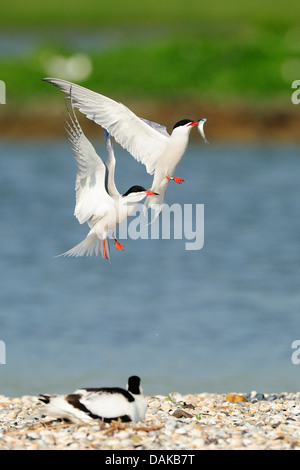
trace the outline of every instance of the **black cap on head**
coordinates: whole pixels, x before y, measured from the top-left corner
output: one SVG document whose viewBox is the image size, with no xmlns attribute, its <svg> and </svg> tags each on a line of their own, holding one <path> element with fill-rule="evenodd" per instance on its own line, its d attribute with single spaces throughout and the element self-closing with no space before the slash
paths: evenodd
<svg viewBox="0 0 300 470">
<path fill-rule="evenodd" d="M 127 190 L 127 192 L 122 195 L 124 197 L 130 194 L 131 193 L 137 192 L 136 193 L 145 191 L 147 190 L 143 187 L 138 185 L 135 185 L 131 187 Z"/>
<path fill-rule="evenodd" d="M 173 130 L 177 127 L 183 126 L 194 121 L 191 120 L 189 119 L 183 119 L 179 121 L 174 125 Z"/>
<path fill-rule="evenodd" d="M 140 394 L 140 383 L 141 381 L 139 377 L 137 376 L 130 376 L 128 380 L 128 391 L 132 393 L 133 394 Z"/>
</svg>

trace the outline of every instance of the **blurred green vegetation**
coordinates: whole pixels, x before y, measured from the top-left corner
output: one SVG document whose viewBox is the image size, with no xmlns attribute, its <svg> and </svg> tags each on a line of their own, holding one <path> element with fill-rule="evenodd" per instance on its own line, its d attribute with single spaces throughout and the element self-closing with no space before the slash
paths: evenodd
<svg viewBox="0 0 300 470">
<path fill-rule="evenodd" d="M 143 2 L 138 0 L 105 2 L 97 0 L 82 1 L 72 0 L 46 2 L 13 0 L 2 5 L 0 23 L 8 32 L 24 33 L 34 30 L 40 39 L 33 47 L 21 52 L 0 56 L 0 78 L 7 84 L 7 102 L 18 104 L 25 102 L 37 102 L 48 97 L 52 99 L 55 94 L 52 88 L 40 80 L 47 75 L 68 79 L 118 99 L 125 97 L 165 100 L 180 98 L 226 103 L 245 102 L 255 104 L 267 102 L 290 103 L 291 81 L 300 78 L 300 33 L 299 24 L 300 2 L 292 0 L 287 3 L 277 0 L 261 2 L 257 0 L 207 2 L 192 0 L 185 2 L 179 0 Z M 92 71 L 87 76 L 76 79 L 64 74 L 63 68 L 54 74 L 51 64 L 55 58 L 69 59 L 80 52 L 84 54 Z M 101 33 L 119 31 L 119 39 L 110 43 L 109 48 L 105 42 L 93 43 L 89 49 L 80 45 L 80 41 L 76 41 L 76 46 L 65 40 L 61 30 L 84 36 L 93 30 Z"/>
<path fill-rule="evenodd" d="M 38 0 L 11 0 L 7 2 L 2 2 L 1 9 L 0 23 L 1 27 L 41 28 L 50 26 L 77 27 L 98 27 L 128 25 L 145 25 L 194 23 L 213 24 L 232 24 L 242 23 L 264 25 L 269 27 L 282 29 L 299 23 L 300 4 L 298 0 L 290 0 L 286 2 L 279 0 L 225 0 L 227 1 L 217 0 L 209 2 L 205 0 L 189 0 L 185 2 L 181 0 L 153 0 L 149 1 L 137 0 L 89 0 L 85 2 L 81 0 L 51 0 L 51 2 L 42 2 Z"/>
</svg>

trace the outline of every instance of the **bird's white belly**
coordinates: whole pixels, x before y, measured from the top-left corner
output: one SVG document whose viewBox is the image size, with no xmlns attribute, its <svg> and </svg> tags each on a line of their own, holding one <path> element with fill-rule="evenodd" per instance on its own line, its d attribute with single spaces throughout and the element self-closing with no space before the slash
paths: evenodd
<svg viewBox="0 0 300 470">
<path fill-rule="evenodd" d="M 187 141 L 183 142 L 180 140 L 176 141 L 176 139 L 168 148 L 163 155 L 162 155 L 157 163 L 156 169 L 156 173 L 166 176 L 173 176 L 173 175 L 185 152 L 187 145 Z"/>
<path fill-rule="evenodd" d="M 91 224 L 92 231 L 96 232 L 98 238 L 101 238 L 109 233 L 114 231 L 118 225 L 122 224 L 132 213 L 135 207 L 135 204 L 127 204 L 129 205 L 124 204 L 122 200 L 119 200 L 115 205 L 114 209 L 110 209 L 110 211 L 104 214 L 104 216 L 100 219 L 94 221 L 94 224 Z"/>
</svg>

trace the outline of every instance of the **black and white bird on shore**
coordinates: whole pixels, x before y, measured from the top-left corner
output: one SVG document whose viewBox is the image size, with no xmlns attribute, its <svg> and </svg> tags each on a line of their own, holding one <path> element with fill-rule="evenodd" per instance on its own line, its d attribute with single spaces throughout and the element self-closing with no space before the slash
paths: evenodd
<svg viewBox="0 0 300 470">
<path fill-rule="evenodd" d="M 68 81 L 56 78 L 44 78 L 43 80 L 57 87 L 69 97 L 71 96 L 75 107 L 92 120 L 107 130 L 121 146 L 125 149 L 138 161 L 145 165 L 147 173 L 154 175 L 151 190 L 157 194 L 153 197 L 146 197 L 145 207 L 154 209 L 156 218 L 162 209 L 168 184 L 171 179 L 179 184 L 183 182 L 182 178 L 174 176 L 176 169 L 184 155 L 188 144 L 190 132 L 193 127 L 199 124 L 200 120 L 182 119 L 175 124 L 170 135 L 165 126 L 136 116 L 133 112 L 124 105 L 98 93 Z"/>
<path fill-rule="evenodd" d="M 145 416 L 147 405 L 140 383 L 140 378 L 136 376 L 131 376 L 128 380 L 127 389 L 116 387 L 90 388 L 85 388 L 79 389 L 70 394 L 64 395 L 40 395 L 38 399 L 46 405 L 40 410 L 40 414 L 57 419 L 62 419 L 78 423 L 90 423 L 96 420 L 100 420 L 104 422 L 109 422 L 120 419 L 123 422 L 137 422 L 143 420 Z"/>
</svg>

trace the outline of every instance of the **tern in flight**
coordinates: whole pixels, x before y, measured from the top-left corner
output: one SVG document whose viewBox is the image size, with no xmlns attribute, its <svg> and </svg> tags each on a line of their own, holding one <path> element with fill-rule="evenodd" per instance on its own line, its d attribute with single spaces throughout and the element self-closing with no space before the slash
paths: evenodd
<svg viewBox="0 0 300 470">
<path fill-rule="evenodd" d="M 154 192 L 137 185 L 131 187 L 125 194 L 121 195 L 117 190 L 114 179 L 114 173 L 116 161 L 108 132 L 104 129 L 107 153 L 107 158 L 104 164 L 91 143 L 84 134 L 75 114 L 72 100 L 72 111 L 68 108 L 69 121 L 66 121 L 67 125 L 66 130 L 77 162 L 78 170 L 76 177 L 76 203 L 74 213 L 80 224 L 87 223 L 90 228 L 88 235 L 82 242 L 60 256 L 69 256 L 98 255 L 100 250 L 105 259 L 110 259 L 108 235 L 114 232 L 115 228 L 126 220 L 133 212 L 137 203 L 147 196 L 157 196 Z M 123 246 L 113 236 L 116 248 L 122 250 Z"/>
<path fill-rule="evenodd" d="M 138 161 L 145 165 L 147 173 L 154 175 L 151 190 L 158 194 L 147 198 L 144 206 L 154 208 L 156 218 L 161 212 L 168 184 L 171 179 L 179 184 L 183 182 L 182 178 L 173 176 L 186 150 L 191 129 L 203 121 L 199 120 L 182 119 L 175 124 L 171 134 L 168 133 L 166 127 L 151 121 L 138 117 L 124 105 L 100 94 L 78 85 L 65 80 L 54 78 L 44 78 L 43 80 L 57 87 L 68 96 L 72 95 L 72 104 L 90 119 L 94 121 L 108 131 L 111 136 Z"/>
</svg>

